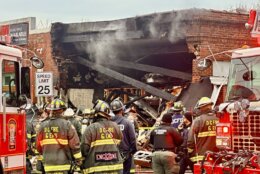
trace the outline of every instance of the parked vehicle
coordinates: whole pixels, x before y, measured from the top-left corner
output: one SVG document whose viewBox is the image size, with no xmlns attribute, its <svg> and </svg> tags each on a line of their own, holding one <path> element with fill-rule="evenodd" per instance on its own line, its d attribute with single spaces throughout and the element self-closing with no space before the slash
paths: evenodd
<svg viewBox="0 0 260 174">
<path fill-rule="evenodd" d="M 195 174 L 208 173 L 221 174 L 228 173 L 233 174 L 260 173 L 260 159 L 259 161 L 260 153 L 260 47 L 255 48 L 250 48 L 233 51 L 231 60 L 229 78 L 225 102 L 219 105 L 219 108 L 217 114 L 219 118 L 219 122 L 216 126 L 216 145 L 221 151 L 217 153 L 210 152 L 206 153 L 204 158 L 201 164 L 195 164 L 194 171 Z M 255 29 L 260 27 L 258 24 L 260 15 L 260 12 L 256 11 L 249 13 L 254 16 L 254 20 L 250 15 L 250 20 L 249 23 L 255 22 L 253 26 L 252 35 L 254 37 L 259 37 L 260 35 L 256 33 Z"/>
<path fill-rule="evenodd" d="M 17 48 L 3 44 L 3 40 L 0 40 L 0 79 L 1 83 L 0 88 L 0 141 L 0 157 L 4 173 L 25 173 L 26 169 L 26 163 L 25 159 L 26 153 L 26 118 L 25 114 L 21 112 L 20 106 L 22 105 L 24 101 L 22 95 L 30 96 L 30 71 L 29 67 L 22 67 L 22 63 L 23 59 L 21 50 Z M 0 39 L 4 39 L 9 40 L 4 37 L 0 37 Z M 31 64 L 35 65 L 36 61 Z M 33 61 L 37 59 L 36 56 Z"/>
</svg>

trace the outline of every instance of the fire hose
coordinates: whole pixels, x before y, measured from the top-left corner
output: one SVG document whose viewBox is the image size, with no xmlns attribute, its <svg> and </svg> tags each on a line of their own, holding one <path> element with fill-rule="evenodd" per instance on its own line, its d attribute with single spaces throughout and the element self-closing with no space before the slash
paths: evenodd
<svg viewBox="0 0 260 174">
<path fill-rule="evenodd" d="M 204 174 L 205 173 L 204 164 L 207 158 L 210 156 L 214 159 L 215 159 L 213 164 L 212 167 L 212 174 L 213 174 L 214 168 L 217 163 L 221 160 L 222 160 L 222 159 L 226 154 L 226 152 L 222 153 L 224 152 L 220 153 L 216 153 L 209 151 L 207 151 L 204 156 L 201 163 L 200 167 L 201 171 L 201 174 Z"/>
<path fill-rule="evenodd" d="M 258 159 L 260 154 L 256 153 L 246 150 L 242 150 L 237 153 L 230 152 L 224 151 L 216 152 L 212 152 L 210 151 L 206 152 L 200 166 L 201 172 L 201 174 L 205 173 L 204 163 L 208 160 L 212 162 L 212 173 L 214 173 L 214 169 L 218 164 L 223 167 L 222 168 L 223 173 L 225 173 L 224 169 L 227 167 L 231 168 L 232 173 L 237 174 L 246 168 L 255 169 L 260 169 L 260 164 L 258 163 Z M 211 158 L 214 160 L 209 160 Z"/>
</svg>

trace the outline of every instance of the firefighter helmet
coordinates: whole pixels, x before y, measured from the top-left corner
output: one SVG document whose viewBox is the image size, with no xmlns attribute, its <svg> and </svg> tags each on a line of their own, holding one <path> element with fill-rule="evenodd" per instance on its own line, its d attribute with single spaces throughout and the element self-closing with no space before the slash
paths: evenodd
<svg viewBox="0 0 260 174">
<path fill-rule="evenodd" d="M 111 110 L 114 111 L 119 111 L 124 109 L 124 105 L 120 99 L 118 98 L 114 100 L 110 103 Z"/>
<path fill-rule="evenodd" d="M 200 108 L 204 106 L 211 105 L 213 104 L 212 100 L 210 98 L 206 97 L 203 97 L 198 101 L 197 106 L 196 108 Z"/>
<path fill-rule="evenodd" d="M 107 118 L 111 118 L 111 114 L 110 116 L 111 111 L 109 105 L 109 104 L 104 101 L 100 100 L 97 100 L 95 104 L 94 105 L 93 109 L 95 110 L 96 116 L 99 116 L 97 115 Z"/>
<path fill-rule="evenodd" d="M 63 114 L 65 117 L 72 117 L 76 114 L 75 113 L 72 108 L 67 108 Z"/>
<path fill-rule="evenodd" d="M 176 112 L 179 112 L 183 110 L 184 107 L 181 101 L 177 102 L 175 102 L 173 108 L 172 106 L 169 110 L 170 113 Z"/>
<path fill-rule="evenodd" d="M 50 104 L 47 104 L 49 105 L 45 108 L 48 110 L 54 111 L 59 110 L 65 110 L 66 108 L 64 101 L 63 101 L 59 99 L 56 99 L 52 100 Z"/>
<path fill-rule="evenodd" d="M 173 110 L 178 111 L 182 111 L 184 106 L 183 105 L 181 101 L 177 102 L 175 102 L 174 105 Z"/>
</svg>

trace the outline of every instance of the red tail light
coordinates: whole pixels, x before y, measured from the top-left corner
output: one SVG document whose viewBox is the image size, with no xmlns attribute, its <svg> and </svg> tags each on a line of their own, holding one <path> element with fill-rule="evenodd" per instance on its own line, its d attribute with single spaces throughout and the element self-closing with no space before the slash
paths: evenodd
<svg viewBox="0 0 260 174">
<path fill-rule="evenodd" d="M 219 149 L 231 149 L 231 137 L 232 133 L 231 128 L 231 124 L 229 123 L 218 123 L 216 126 L 217 131 L 216 134 L 217 134 L 216 137 L 216 144 Z"/>
<path fill-rule="evenodd" d="M 248 23 L 249 24 L 253 25 L 255 20 L 256 14 L 256 10 L 250 10 L 249 16 Z"/>
<path fill-rule="evenodd" d="M 246 29 L 252 29 L 253 26 L 255 21 L 256 15 L 256 10 L 250 10 L 248 22 L 245 24 Z"/>
</svg>

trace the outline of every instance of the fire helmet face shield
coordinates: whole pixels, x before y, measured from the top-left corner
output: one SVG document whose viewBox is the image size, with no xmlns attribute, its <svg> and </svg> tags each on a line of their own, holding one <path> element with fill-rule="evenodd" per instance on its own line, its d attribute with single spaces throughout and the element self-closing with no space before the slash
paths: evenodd
<svg viewBox="0 0 260 174">
<path fill-rule="evenodd" d="M 198 102 L 196 108 L 199 109 L 203 107 L 208 105 L 212 105 L 213 103 L 211 99 L 207 97 L 202 97 Z"/>
<path fill-rule="evenodd" d="M 113 111 L 117 111 L 124 110 L 124 105 L 120 99 L 117 99 L 113 100 L 110 104 L 111 110 Z"/>
<path fill-rule="evenodd" d="M 56 99 L 52 100 L 50 104 L 46 107 L 46 109 L 51 111 L 64 110 L 66 109 L 65 102 L 59 99 Z"/>
<path fill-rule="evenodd" d="M 106 104 L 106 102 L 101 100 L 97 100 L 95 104 L 94 105 L 93 109 L 94 109 L 96 114 L 109 119 L 110 117 L 111 119 L 111 114 L 110 116 L 111 111 L 109 106 L 107 102 Z"/>
</svg>

